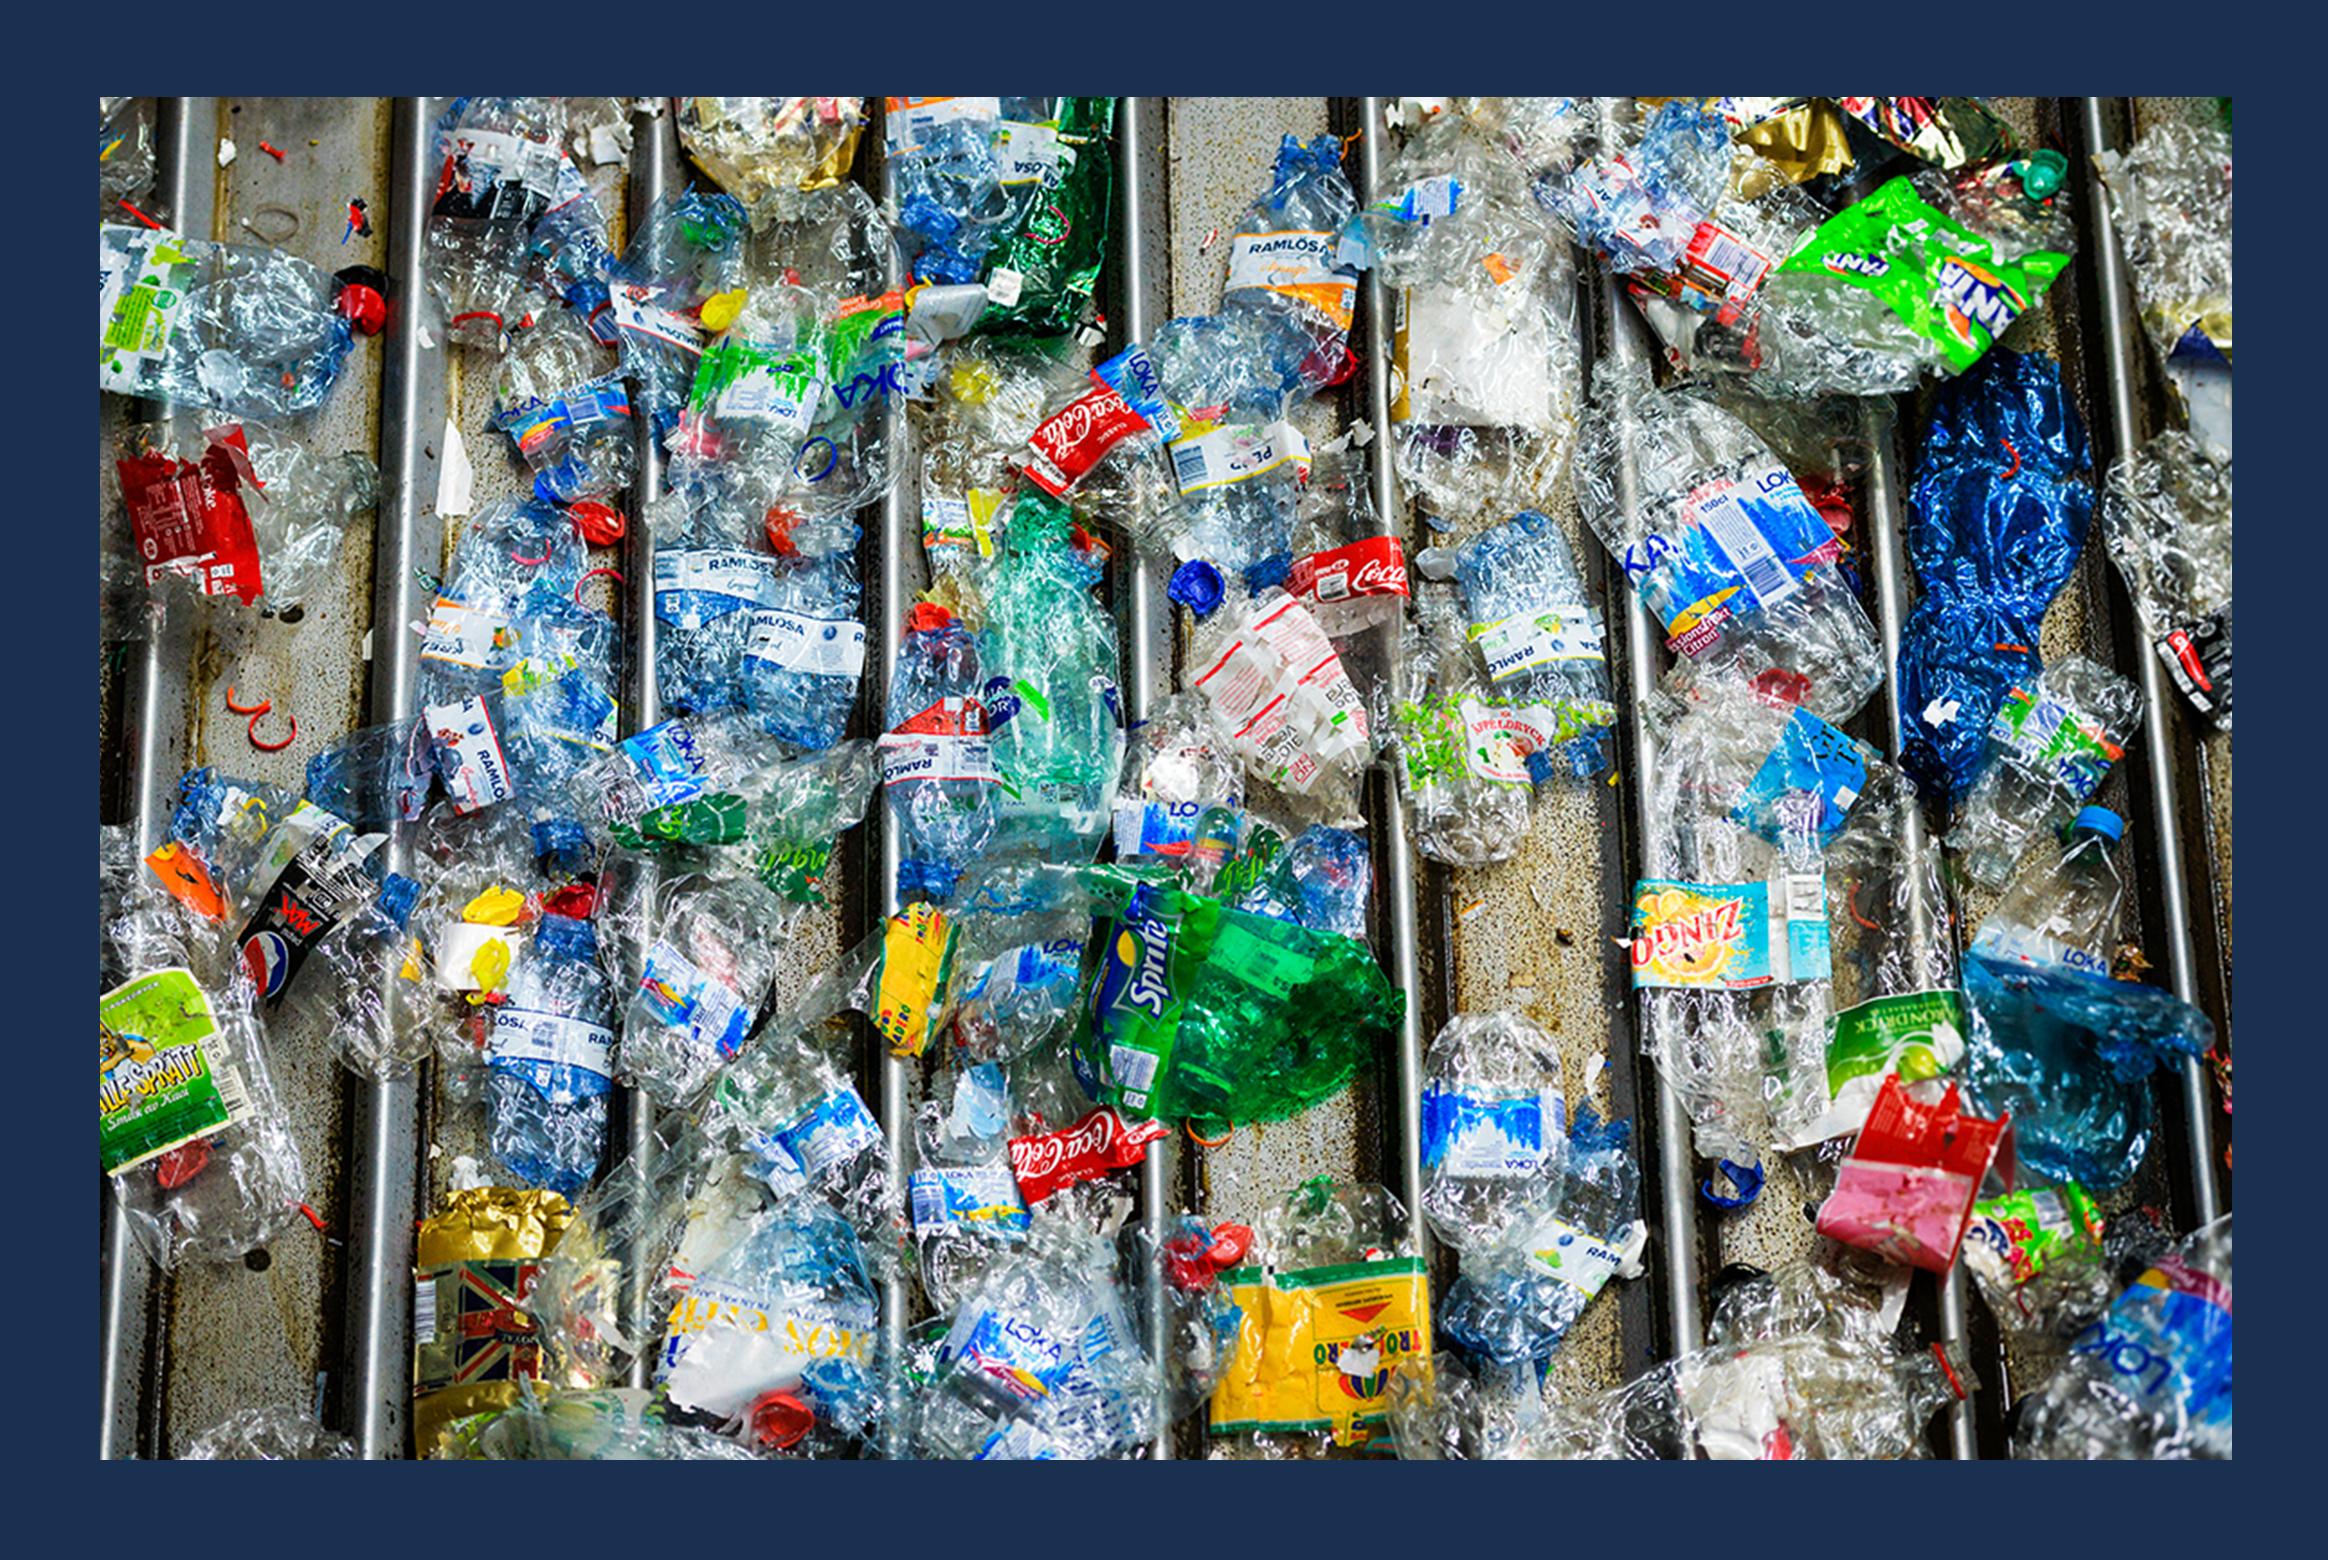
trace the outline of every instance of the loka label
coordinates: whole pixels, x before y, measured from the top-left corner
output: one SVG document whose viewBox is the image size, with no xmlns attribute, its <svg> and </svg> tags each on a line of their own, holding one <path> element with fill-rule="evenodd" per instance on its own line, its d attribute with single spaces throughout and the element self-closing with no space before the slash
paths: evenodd
<svg viewBox="0 0 2328 1560">
<path fill-rule="evenodd" d="M 1548 1153 L 1548 1143 L 1565 1135 L 1564 1100 L 1554 1091 L 1502 1099 L 1481 1099 L 1435 1084 L 1424 1092 L 1421 1107 L 1424 1166 L 1460 1179 L 1516 1179 L 1534 1175 L 1541 1169 Z"/>
<path fill-rule="evenodd" d="M 1148 1142 L 1169 1136 L 1170 1127 L 1154 1119 L 1128 1124 L 1113 1108 L 1099 1107 L 1071 1128 L 1011 1139 L 1008 1148 L 1011 1171 L 1028 1207 L 1041 1202 L 1065 1187 L 1087 1181 L 1140 1162 Z"/>
<path fill-rule="evenodd" d="M 655 809 L 692 800 L 707 788 L 709 765 L 692 727 L 673 719 L 623 741 L 617 749 L 623 762 L 611 766 L 603 782 L 602 801 L 609 821 L 626 824 Z"/>
<path fill-rule="evenodd" d="M 253 1108 L 239 1075 L 211 1048 L 218 1029 L 208 998 L 187 968 L 173 967 L 131 981 L 100 996 L 100 1161 L 103 1174 L 117 1174 L 249 1117 Z"/>
<path fill-rule="evenodd" d="M 611 1086 L 613 1034 L 603 1026 L 546 1012 L 518 1009 L 505 1005 L 495 1009 L 489 1048 L 489 1064 L 494 1071 L 519 1075 L 553 1103 L 565 1103 L 606 1094 Z"/>
<path fill-rule="evenodd" d="M 1739 990 L 1832 978 L 1823 872 L 1788 873 L 1771 881 L 1740 884 L 1701 884 L 1675 880 L 1643 879 L 1636 888 L 1630 951 L 1633 986 Z"/>
<path fill-rule="evenodd" d="M 1354 278 L 1335 269 L 1336 235 L 1316 230 L 1289 230 L 1238 235 L 1232 238 L 1224 300 L 1241 291 L 1259 290 L 1291 300 L 1328 317 L 1339 330 L 1347 331 L 1352 324 L 1356 286 Z"/>
<path fill-rule="evenodd" d="M 866 634 L 863 624 L 850 620 L 825 620 L 771 608 L 753 610 L 745 650 L 746 656 L 785 670 L 807 675 L 855 678 L 862 673 L 865 655 Z"/>
<path fill-rule="evenodd" d="M 1505 682 L 1533 670 L 1561 662 L 1605 662 L 1605 633 L 1598 611 L 1580 603 L 1555 603 L 1536 611 L 1470 626 L 1469 638 L 1478 645 L 1491 683 Z"/>
<path fill-rule="evenodd" d="M 438 767 L 456 811 L 465 815 L 513 796 L 516 784 L 485 699 L 473 696 L 455 703 L 425 706 L 422 714 L 435 742 Z"/>
<path fill-rule="evenodd" d="M 1738 475 L 1714 478 L 1693 488 L 1682 505 L 1682 523 L 1676 532 L 1655 534 L 1625 550 L 1624 570 L 1647 606 L 1668 629 L 1668 649 L 1694 656 L 1720 640 L 1722 626 L 1743 610 L 1784 601 L 1797 591 L 1810 570 L 1839 556 L 1840 542 L 1791 474 L 1771 459 L 1749 462 Z"/>
</svg>

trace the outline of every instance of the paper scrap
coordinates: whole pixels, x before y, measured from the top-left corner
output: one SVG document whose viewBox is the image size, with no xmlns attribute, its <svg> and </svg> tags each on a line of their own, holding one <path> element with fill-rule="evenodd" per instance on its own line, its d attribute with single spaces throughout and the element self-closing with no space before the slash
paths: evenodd
<svg viewBox="0 0 2328 1560">
<path fill-rule="evenodd" d="M 449 415 L 445 424 L 440 460 L 440 478 L 435 511 L 442 518 L 465 517 L 472 512 L 474 471 L 458 429 Z"/>
</svg>

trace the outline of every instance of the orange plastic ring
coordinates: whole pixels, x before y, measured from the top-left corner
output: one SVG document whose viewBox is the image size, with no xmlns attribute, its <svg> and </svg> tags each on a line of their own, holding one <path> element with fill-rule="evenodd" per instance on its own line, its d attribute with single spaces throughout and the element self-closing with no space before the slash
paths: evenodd
<svg viewBox="0 0 2328 1560">
<path fill-rule="evenodd" d="M 267 713 L 271 708 L 271 698 L 262 701 L 256 706 L 245 707 L 236 702 L 236 689 L 230 684 L 225 693 L 225 707 L 231 713 L 244 716 L 254 717 Z"/>
<path fill-rule="evenodd" d="M 298 729 L 295 715 L 287 717 L 290 725 L 289 733 L 280 741 L 271 743 L 259 740 L 256 734 L 256 727 L 264 713 L 252 715 L 246 733 L 247 739 L 255 749 L 265 752 L 276 752 L 284 750 L 297 741 Z"/>
<path fill-rule="evenodd" d="M 1224 1146 L 1234 1138 L 1234 1127 L 1217 1139 L 1208 1139 L 1198 1134 L 1190 1123 L 1184 1120 L 1183 1127 L 1189 1138 L 1198 1145 L 1211 1149 Z"/>
</svg>

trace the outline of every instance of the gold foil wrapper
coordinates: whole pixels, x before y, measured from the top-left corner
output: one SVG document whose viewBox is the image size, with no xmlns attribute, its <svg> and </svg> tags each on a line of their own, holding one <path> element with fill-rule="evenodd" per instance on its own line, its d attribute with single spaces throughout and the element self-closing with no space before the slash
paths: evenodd
<svg viewBox="0 0 2328 1560">
<path fill-rule="evenodd" d="M 1846 172 L 1853 164 L 1844 115 L 1833 103 L 1822 99 L 1807 102 L 1736 134 L 1735 140 L 1758 154 L 1736 174 L 1739 196 L 1753 200 L 1781 183 L 1799 184 L 1816 177 Z"/>
<path fill-rule="evenodd" d="M 412 1418 L 415 1452 L 422 1457 L 456 1456 L 481 1424 L 516 1401 L 520 1380 L 540 1374 L 540 1348 L 533 1319 L 519 1304 L 575 1216 L 571 1204 L 557 1192 L 484 1186 L 453 1193 L 440 1213 L 421 1223 L 416 1242 L 416 1312 Z"/>
</svg>

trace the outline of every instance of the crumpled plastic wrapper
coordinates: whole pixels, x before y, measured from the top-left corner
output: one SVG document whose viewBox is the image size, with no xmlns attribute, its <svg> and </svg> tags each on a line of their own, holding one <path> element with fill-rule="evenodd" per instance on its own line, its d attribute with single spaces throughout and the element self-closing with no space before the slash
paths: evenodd
<svg viewBox="0 0 2328 1560">
<path fill-rule="evenodd" d="M 2102 509 L 2106 541 L 2170 676 L 2196 708 L 2224 732 L 2232 730 L 2232 464 L 2214 459 L 2190 434 L 2170 431 L 2156 436 L 2112 466 L 2105 485 Z"/>
<path fill-rule="evenodd" d="M 183 1460 L 353 1460 L 357 1454 L 349 1438 L 331 1433 L 302 1411 L 280 1407 L 261 1407 L 242 1410 L 197 1435 L 181 1455 Z"/>
<path fill-rule="evenodd" d="M 2227 128 L 2170 119 L 2147 130 L 2127 152 L 2097 154 L 2094 167 L 2110 193 L 2126 261 L 2131 270 L 2145 328 L 2162 358 L 2211 350 L 2228 363 L 2232 356 L 2232 138 Z"/>
<path fill-rule="evenodd" d="M 757 98 L 687 97 L 678 102 L 677 127 L 683 147 L 712 177 L 749 207 L 774 193 L 826 188 L 839 183 L 848 172 L 865 120 L 863 98 Z"/>
</svg>

